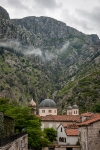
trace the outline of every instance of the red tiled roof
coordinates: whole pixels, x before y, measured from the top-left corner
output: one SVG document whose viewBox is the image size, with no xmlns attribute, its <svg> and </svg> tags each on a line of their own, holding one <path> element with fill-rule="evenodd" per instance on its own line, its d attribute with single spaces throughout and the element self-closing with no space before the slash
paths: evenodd
<svg viewBox="0 0 100 150">
<path fill-rule="evenodd" d="M 90 119 L 79 124 L 77 125 L 79 126 L 83 126 L 88 125 L 95 122 L 100 121 L 100 115 L 99 114 L 97 115 L 93 115 L 95 116 Z"/>
<path fill-rule="evenodd" d="M 74 122 L 80 123 L 81 121 L 81 116 L 79 115 L 48 115 L 46 116 L 41 116 L 41 120 L 44 121 L 68 121 L 71 122 L 69 121 Z"/>
<path fill-rule="evenodd" d="M 68 136 L 78 136 L 79 134 L 78 130 L 74 129 L 66 129 L 66 131 L 65 131 Z"/>
<path fill-rule="evenodd" d="M 88 112 L 86 113 L 82 113 L 81 116 L 88 117 L 92 117 L 90 116 L 94 115 L 94 113 Z"/>
<path fill-rule="evenodd" d="M 70 123 L 72 124 L 65 123 L 62 123 L 62 125 L 66 130 L 66 128 L 69 129 L 77 129 L 79 127 L 74 123 L 75 124 Z"/>
</svg>

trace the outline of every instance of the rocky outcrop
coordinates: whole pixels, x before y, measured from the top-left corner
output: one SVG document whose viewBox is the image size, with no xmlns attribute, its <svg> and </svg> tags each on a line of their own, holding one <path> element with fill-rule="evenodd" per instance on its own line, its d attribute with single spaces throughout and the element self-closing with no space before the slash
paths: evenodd
<svg viewBox="0 0 100 150">
<path fill-rule="evenodd" d="M 10 19 L 8 12 L 2 7 L 0 5 L 0 20 L 1 18 L 4 19 Z"/>
</svg>

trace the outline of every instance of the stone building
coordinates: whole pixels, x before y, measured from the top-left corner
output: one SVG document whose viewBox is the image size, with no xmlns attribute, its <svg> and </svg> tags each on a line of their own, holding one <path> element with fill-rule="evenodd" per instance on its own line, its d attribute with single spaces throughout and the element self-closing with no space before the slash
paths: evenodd
<svg viewBox="0 0 100 150">
<path fill-rule="evenodd" d="M 58 145 L 71 145 L 72 146 L 77 144 L 79 138 L 79 134 L 78 127 L 75 123 L 71 124 L 63 123 L 64 124 L 60 124 L 57 129 L 57 134 L 58 132 L 57 136 L 58 135 L 57 137 Z"/>
<path fill-rule="evenodd" d="M 82 150 L 99 150 L 100 148 L 100 114 L 95 115 L 95 114 L 91 116 L 91 118 L 79 124 L 80 137 L 81 149 Z"/>
<path fill-rule="evenodd" d="M 53 115 L 57 115 L 57 110 L 56 103 L 52 100 L 50 99 L 46 99 L 44 100 L 40 103 L 39 110 L 39 114 L 40 116 Z"/>
<path fill-rule="evenodd" d="M 14 134 L 14 119 L 10 117 L 5 115 L 1 112 L 0 113 L 0 136 L 1 138 L 5 136 L 10 136 L 8 135 Z"/>
<path fill-rule="evenodd" d="M 46 116 L 42 116 L 41 119 L 41 125 L 42 131 L 45 127 L 46 128 L 50 127 L 48 128 L 53 127 L 56 131 L 57 129 L 57 127 L 62 123 L 68 123 L 66 124 L 74 123 L 78 124 L 81 123 L 81 116 L 79 115 L 74 116 L 76 115 L 48 115 Z"/>
<path fill-rule="evenodd" d="M 76 104 L 72 106 L 69 106 L 67 109 L 67 115 L 79 115 L 79 109 L 77 105 Z"/>
<path fill-rule="evenodd" d="M 0 150 L 28 150 L 28 134 L 25 132 L 23 132 L 19 134 L 14 134 L 14 119 L 10 117 L 5 115 L 1 112 L 0 113 Z"/>
<path fill-rule="evenodd" d="M 28 150 L 28 134 L 24 132 L 19 134 L 14 135 L 10 136 L 12 135 L 4 137 L 0 138 L 0 150 Z"/>
</svg>

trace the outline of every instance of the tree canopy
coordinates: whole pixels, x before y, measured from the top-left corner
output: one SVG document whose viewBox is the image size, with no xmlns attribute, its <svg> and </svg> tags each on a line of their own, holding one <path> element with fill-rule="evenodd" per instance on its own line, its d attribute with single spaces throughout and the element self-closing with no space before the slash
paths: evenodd
<svg viewBox="0 0 100 150">
<path fill-rule="evenodd" d="M 10 102 L 10 100 L 5 98 L 0 98 L 0 112 L 1 110 L 4 114 L 14 118 L 15 120 L 15 131 L 16 133 L 21 132 L 24 130 L 27 130 L 28 136 L 29 137 L 28 140 L 29 147 L 33 148 L 34 149 L 38 149 L 38 150 L 43 147 L 47 146 L 50 142 L 46 137 L 45 133 L 41 130 L 41 120 L 30 112 L 32 111 L 27 107 L 23 107 L 18 104 L 19 103 L 13 102 L 15 101 Z"/>
<path fill-rule="evenodd" d="M 46 133 L 46 138 L 51 142 L 56 141 L 57 133 L 57 131 L 53 128 L 45 128 L 44 131 L 45 135 Z"/>
</svg>

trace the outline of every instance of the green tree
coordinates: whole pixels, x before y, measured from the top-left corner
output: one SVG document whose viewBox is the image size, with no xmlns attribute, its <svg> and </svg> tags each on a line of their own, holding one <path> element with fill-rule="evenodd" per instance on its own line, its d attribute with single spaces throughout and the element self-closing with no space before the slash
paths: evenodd
<svg viewBox="0 0 100 150">
<path fill-rule="evenodd" d="M 93 109 L 94 112 L 100 113 L 100 104 L 95 104 L 94 108 Z"/>
<path fill-rule="evenodd" d="M 46 133 L 46 138 L 51 142 L 56 141 L 57 133 L 57 131 L 53 128 L 45 128 L 44 131 L 45 135 Z"/>
<path fill-rule="evenodd" d="M 0 98 L 0 111 L 3 111 L 5 115 L 7 115 L 14 118 L 15 120 L 15 131 L 20 132 L 21 132 L 25 129 L 26 129 L 28 134 L 29 140 L 28 138 L 29 147 L 31 147 L 32 149 L 36 149 L 40 150 L 39 149 L 46 146 L 50 143 L 48 139 L 44 138 L 46 137 L 45 133 L 41 130 L 41 120 L 37 117 L 31 113 L 31 111 L 28 107 L 24 107 L 17 105 L 14 101 L 12 102 L 11 103 L 9 99 L 2 98 L 1 100 Z"/>
</svg>

